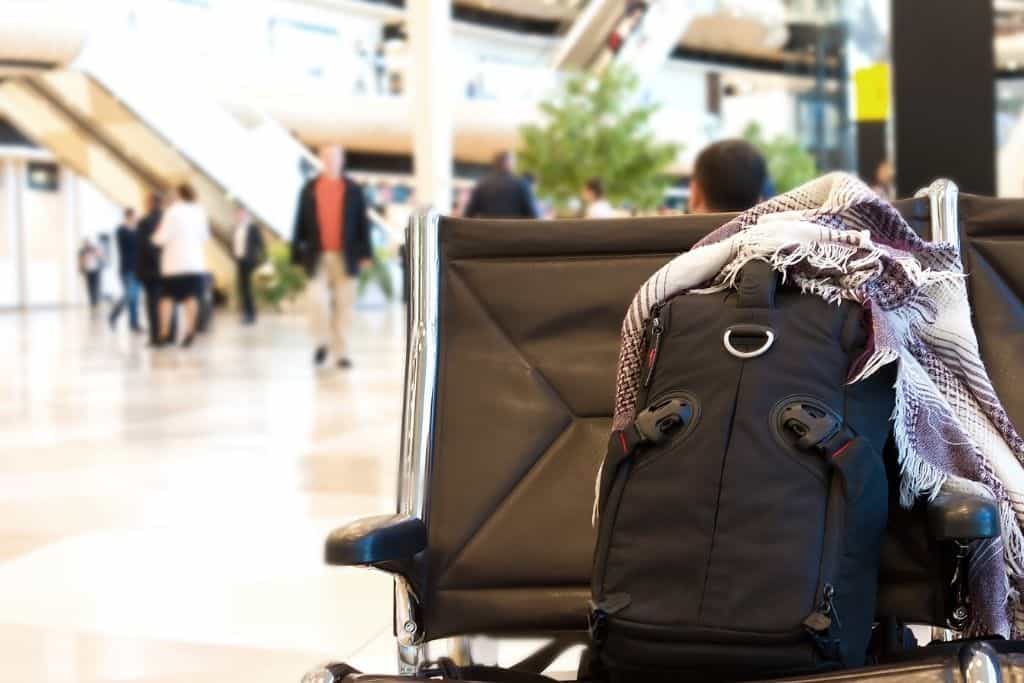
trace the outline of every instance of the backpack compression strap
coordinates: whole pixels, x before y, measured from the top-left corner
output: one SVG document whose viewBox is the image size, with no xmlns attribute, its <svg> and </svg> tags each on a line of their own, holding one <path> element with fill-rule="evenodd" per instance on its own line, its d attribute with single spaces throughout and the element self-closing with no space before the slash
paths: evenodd
<svg viewBox="0 0 1024 683">
<path fill-rule="evenodd" d="M 608 449 L 609 456 L 616 455 L 617 460 L 630 456 L 642 445 L 661 443 L 680 428 L 686 426 L 693 419 L 693 405 L 684 399 L 671 398 L 661 402 L 639 413 L 633 424 L 622 430 L 616 430 L 611 433 Z"/>
<path fill-rule="evenodd" d="M 662 442 L 678 430 L 689 425 L 694 417 L 695 408 L 692 402 L 684 398 L 670 398 L 639 413 L 633 424 L 622 430 L 615 430 L 610 435 L 605 459 L 600 469 L 595 507 L 595 519 L 602 503 L 605 499 L 619 465 L 643 446 L 656 444 Z"/>
</svg>

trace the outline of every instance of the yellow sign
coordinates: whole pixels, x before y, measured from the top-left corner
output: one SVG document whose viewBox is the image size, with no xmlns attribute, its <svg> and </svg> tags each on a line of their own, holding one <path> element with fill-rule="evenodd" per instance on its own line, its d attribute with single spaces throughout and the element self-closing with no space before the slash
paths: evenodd
<svg viewBox="0 0 1024 683">
<path fill-rule="evenodd" d="M 857 70 L 854 74 L 854 79 L 856 99 L 856 121 L 885 121 L 889 118 L 890 100 L 890 66 L 884 62 Z"/>
</svg>

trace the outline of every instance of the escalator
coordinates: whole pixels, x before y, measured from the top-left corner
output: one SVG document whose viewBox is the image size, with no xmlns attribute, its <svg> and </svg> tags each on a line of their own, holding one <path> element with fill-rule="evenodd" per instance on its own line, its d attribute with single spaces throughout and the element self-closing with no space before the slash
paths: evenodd
<svg viewBox="0 0 1024 683">
<path fill-rule="evenodd" d="M 85 77 L 70 71 L 47 71 L 5 80 L 0 86 L 0 112 L 37 143 L 51 152 L 58 161 L 91 182 L 115 204 L 140 210 L 145 206 L 149 193 L 167 191 L 176 182 L 187 180 L 195 185 L 201 201 L 210 211 L 213 238 L 206 248 L 206 259 L 218 289 L 226 290 L 235 274 L 227 239 L 231 224 L 229 203 L 223 200 L 223 195 L 202 178 L 191 177 L 185 165 L 171 155 L 159 157 L 126 150 L 87 117 L 82 115 L 51 87 L 53 79 L 67 82 Z M 152 159 L 179 162 L 165 165 L 159 174 L 151 169 Z"/>
<path fill-rule="evenodd" d="M 142 209 L 150 191 L 168 191 L 181 182 L 190 182 L 209 214 L 215 235 L 208 250 L 208 262 L 220 289 L 229 287 L 235 273 L 229 249 L 236 202 L 249 210 L 273 238 L 288 239 L 300 188 L 308 175 L 317 169 L 319 161 L 273 119 L 253 113 L 244 120 L 226 111 L 212 96 L 185 80 L 189 69 L 175 63 L 175 56 L 150 48 L 126 21 L 92 36 L 72 62 L 9 74 L 0 84 L 0 111 L 25 133 L 118 204 Z"/>
<path fill-rule="evenodd" d="M 551 64 L 555 69 L 582 71 L 598 74 L 613 64 L 622 64 L 636 73 L 642 84 L 653 78 L 669 57 L 680 48 L 731 54 L 759 54 L 776 51 L 786 43 L 788 36 L 786 6 L 779 0 L 658 0 L 591 0 L 580 12 L 556 49 Z"/>
<path fill-rule="evenodd" d="M 709 2 L 681 2 L 677 0 L 656 0 L 623 2 L 619 0 L 591 0 L 580 13 L 556 50 L 552 62 L 554 68 L 600 73 L 613 63 L 626 65 L 638 75 L 642 81 L 653 76 L 664 63 L 675 48 L 692 20 L 708 9 Z"/>
</svg>

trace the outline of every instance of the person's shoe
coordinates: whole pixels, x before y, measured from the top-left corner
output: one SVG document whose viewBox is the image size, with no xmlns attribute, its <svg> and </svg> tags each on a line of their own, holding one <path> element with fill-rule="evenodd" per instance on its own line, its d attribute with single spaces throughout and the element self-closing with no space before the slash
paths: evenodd
<svg viewBox="0 0 1024 683">
<path fill-rule="evenodd" d="M 131 329 L 131 333 L 138 335 L 146 334 L 147 332 L 148 331 L 144 328 L 138 326 Z"/>
<path fill-rule="evenodd" d="M 352 367 L 352 363 L 350 359 L 346 357 L 341 357 L 337 363 L 337 367 L 341 369 L 349 369 Z"/>
<path fill-rule="evenodd" d="M 172 338 L 158 338 L 152 341 L 147 345 L 151 348 L 161 348 L 169 345 L 173 343 Z"/>
<path fill-rule="evenodd" d="M 184 338 L 181 344 L 182 348 L 187 348 L 191 346 L 194 340 L 195 336 L 195 332 L 191 332 Z"/>
<path fill-rule="evenodd" d="M 328 354 L 328 350 L 326 346 L 320 346 L 315 349 L 314 355 L 314 365 L 320 367 L 326 362 Z"/>
</svg>

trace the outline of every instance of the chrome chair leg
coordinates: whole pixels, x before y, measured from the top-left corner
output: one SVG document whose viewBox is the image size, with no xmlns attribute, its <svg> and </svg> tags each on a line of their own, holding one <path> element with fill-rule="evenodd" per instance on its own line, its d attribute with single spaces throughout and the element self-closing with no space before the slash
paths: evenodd
<svg viewBox="0 0 1024 683">
<path fill-rule="evenodd" d="M 468 666 L 473 664 L 472 638 L 464 636 L 453 638 L 449 641 L 448 650 L 448 655 L 457 666 Z"/>
<path fill-rule="evenodd" d="M 423 662 L 423 650 L 422 645 L 417 644 L 411 645 L 402 645 L 400 642 L 397 646 L 399 676 L 415 676 L 418 672 L 420 667 Z"/>
<path fill-rule="evenodd" d="M 997 652 L 987 641 L 977 641 L 964 646 L 959 655 L 959 661 L 963 680 L 967 683 L 1002 683 L 1001 669 Z"/>
<path fill-rule="evenodd" d="M 485 636 L 463 636 L 450 639 L 447 647 L 448 656 L 456 664 L 460 666 L 469 666 L 474 664 L 491 665 L 497 665 L 498 661 L 497 655 L 498 641 Z"/>
</svg>

